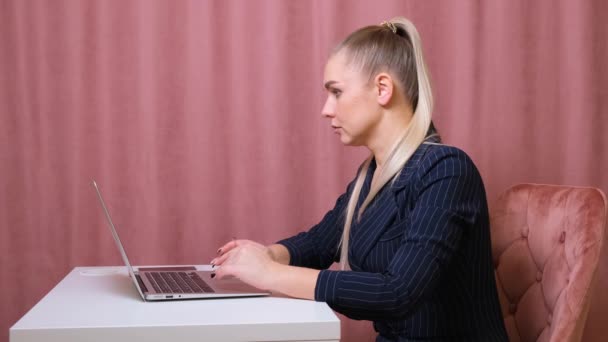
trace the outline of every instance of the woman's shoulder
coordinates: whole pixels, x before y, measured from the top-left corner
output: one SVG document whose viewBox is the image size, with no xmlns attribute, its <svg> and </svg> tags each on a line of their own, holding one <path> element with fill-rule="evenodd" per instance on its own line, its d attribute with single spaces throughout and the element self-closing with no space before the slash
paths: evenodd
<svg viewBox="0 0 608 342">
<path fill-rule="evenodd" d="M 479 173 L 471 157 L 463 150 L 455 146 L 447 145 L 442 143 L 424 142 L 420 148 L 422 153 L 419 157 L 418 168 L 422 172 L 434 169 L 441 169 L 452 172 L 470 172 Z"/>
<path fill-rule="evenodd" d="M 442 143 L 430 142 L 423 142 L 420 147 L 424 150 L 424 157 L 426 158 L 453 157 L 458 157 L 466 159 L 470 161 L 471 159 L 465 151 L 458 147 Z"/>
</svg>

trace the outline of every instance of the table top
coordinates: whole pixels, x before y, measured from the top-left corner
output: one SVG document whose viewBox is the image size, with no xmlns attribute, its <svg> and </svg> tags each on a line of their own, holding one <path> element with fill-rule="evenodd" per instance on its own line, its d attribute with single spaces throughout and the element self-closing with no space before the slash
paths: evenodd
<svg viewBox="0 0 608 342">
<path fill-rule="evenodd" d="M 229 337 L 225 340 L 265 340 L 269 341 L 282 340 L 338 340 L 340 333 L 339 320 L 330 308 L 324 303 L 307 300 L 271 296 L 265 297 L 147 302 L 143 301 L 129 278 L 125 267 L 76 267 L 48 294 L 11 328 L 11 341 L 31 330 L 50 330 L 95 329 L 96 333 L 113 329 L 124 328 L 137 328 L 141 331 L 147 327 L 190 327 L 200 340 L 201 333 L 211 333 L 218 338 Z M 197 266 L 198 269 L 207 269 L 209 266 Z M 204 340 L 216 340 L 214 337 Z M 155 335 L 160 331 L 155 328 Z"/>
</svg>

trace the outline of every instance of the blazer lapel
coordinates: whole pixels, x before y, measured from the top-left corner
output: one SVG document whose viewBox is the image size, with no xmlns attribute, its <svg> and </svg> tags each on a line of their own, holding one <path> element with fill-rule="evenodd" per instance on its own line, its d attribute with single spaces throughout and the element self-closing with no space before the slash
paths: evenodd
<svg viewBox="0 0 608 342">
<path fill-rule="evenodd" d="M 420 160 L 429 146 L 428 144 L 422 144 L 413 154 L 397 177 L 394 182 L 390 182 L 378 193 L 376 198 L 372 201 L 361 217 L 360 222 L 353 222 L 351 229 L 350 238 L 351 244 L 349 248 L 349 260 L 353 270 L 360 269 L 364 261 L 371 250 L 376 244 L 381 235 L 391 226 L 399 210 L 397 199 L 398 194 L 410 182 Z"/>
<path fill-rule="evenodd" d="M 416 170 L 419 162 L 426 152 L 430 145 L 426 143 L 422 143 L 410 158 L 400 173 L 398 173 L 397 177 L 391 186 L 391 190 L 396 193 L 402 190 L 411 180 L 412 176 Z M 435 143 L 431 141 L 430 144 Z"/>
<path fill-rule="evenodd" d="M 356 266 L 361 266 L 370 251 L 378 239 L 395 218 L 398 208 L 395 201 L 394 196 L 390 191 L 384 188 L 370 204 L 363 214 L 360 221 L 353 224 L 350 237 L 351 245 L 349 248 L 349 259 L 351 263 L 351 268 L 355 269 Z"/>
</svg>

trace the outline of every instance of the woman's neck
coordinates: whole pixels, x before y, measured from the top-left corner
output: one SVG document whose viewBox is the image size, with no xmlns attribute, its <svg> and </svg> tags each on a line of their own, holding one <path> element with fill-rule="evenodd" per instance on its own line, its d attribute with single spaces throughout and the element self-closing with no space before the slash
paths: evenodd
<svg viewBox="0 0 608 342">
<path fill-rule="evenodd" d="M 392 109 L 388 109 L 383 113 L 383 117 L 376 128 L 375 133 L 369 140 L 367 146 L 374 156 L 376 164 L 376 173 L 382 170 L 391 152 L 395 147 L 395 146 L 403 137 L 411 120 L 413 114 L 411 108 L 408 106 L 402 106 Z"/>
</svg>

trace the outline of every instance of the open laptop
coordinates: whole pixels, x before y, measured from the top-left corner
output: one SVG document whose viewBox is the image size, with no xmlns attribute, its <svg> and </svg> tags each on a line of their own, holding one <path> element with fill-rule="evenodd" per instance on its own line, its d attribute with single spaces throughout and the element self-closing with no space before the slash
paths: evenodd
<svg viewBox="0 0 608 342">
<path fill-rule="evenodd" d="M 111 218 L 96 182 L 93 179 L 92 183 L 107 220 L 108 226 L 119 250 L 133 283 L 144 301 L 156 301 L 239 297 L 246 297 L 265 296 L 270 294 L 249 285 L 235 278 L 218 280 L 210 277 L 212 271 L 200 271 L 194 266 L 139 267 L 136 271 L 131 265 Z"/>
</svg>

